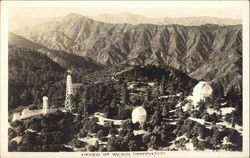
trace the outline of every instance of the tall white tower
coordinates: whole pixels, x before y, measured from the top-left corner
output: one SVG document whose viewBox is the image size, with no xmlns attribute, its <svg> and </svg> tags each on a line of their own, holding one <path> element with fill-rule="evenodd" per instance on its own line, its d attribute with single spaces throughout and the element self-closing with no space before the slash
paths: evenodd
<svg viewBox="0 0 250 158">
<path fill-rule="evenodd" d="M 69 110 L 72 110 L 72 100 L 71 102 L 73 92 L 72 83 L 71 71 L 69 69 L 67 73 L 66 88 L 66 93 L 65 104 L 65 108 Z"/>
<path fill-rule="evenodd" d="M 48 99 L 48 98 L 49 97 L 45 96 L 43 98 L 43 113 L 44 115 L 47 114 L 49 108 Z"/>
</svg>

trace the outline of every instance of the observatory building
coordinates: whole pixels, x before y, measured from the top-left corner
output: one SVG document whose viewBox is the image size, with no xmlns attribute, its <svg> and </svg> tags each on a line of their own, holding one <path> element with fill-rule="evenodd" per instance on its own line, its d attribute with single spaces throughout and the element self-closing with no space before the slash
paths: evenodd
<svg viewBox="0 0 250 158">
<path fill-rule="evenodd" d="M 72 100 L 73 90 L 72 81 L 71 72 L 69 69 L 67 73 L 66 87 L 66 91 L 65 104 L 65 108 L 69 110 L 72 110 L 72 102 L 71 98 Z"/>
<path fill-rule="evenodd" d="M 203 100 L 208 97 L 212 96 L 213 90 L 211 86 L 210 86 L 208 82 L 200 81 L 202 82 L 200 82 L 194 87 L 193 92 L 193 100 L 195 105 L 202 100 Z"/>
<path fill-rule="evenodd" d="M 66 87 L 65 105 L 65 109 L 69 110 L 70 112 L 73 108 L 73 106 L 74 104 L 72 100 L 72 97 L 76 95 L 77 91 L 82 87 L 82 84 L 80 83 L 73 83 L 71 75 L 72 75 L 72 74 L 71 70 L 68 70 L 67 72 Z"/>
<path fill-rule="evenodd" d="M 142 124 L 146 121 L 147 113 L 145 109 L 141 106 L 137 107 L 132 111 L 132 122 L 134 123 L 139 122 L 142 127 Z"/>
<path fill-rule="evenodd" d="M 28 118 L 34 116 L 38 115 L 43 114 L 43 115 L 51 113 L 55 113 L 57 110 L 64 111 L 64 108 L 56 108 L 50 109 L 50 107 L 48 102 L 48 98 L 49 97 L 45 96 L 41 99 L 43 100 L 43 105 L 42 109 L 36 109 L 30 110 L 27 108 L 23 109 L 21 113 L 19 112 L 13 114 L 12 121 L 13 122 L 17 120 L 20 120 Z"/>
<path fill-rule="evenodd" d="M 18 120 L 25 119 L 36 115 L 43 114 L 43 115 L 56 112 L 58 110 L 62 111 L 64 112 L 68 110 L 71 111 L 73 106 L 72 100 L 72 96 L 74 96 L 75 95 L 77 90 L 81 88 L 82 84 L 80 83 L 72 83 L 72 79 L 71 75 L 72 73 L 69 69 L 67 72 L 66 89 L 65 104 L 65 108 L 55 108 L 51 109 L 49 105 L 48 98 L 49 97 L 45 96 L 42 98 L 43 102 L 43 106 L 42 109 L 35 109 L 31 110 L 27 108 L 23 109 L 22 112 L 14 113 L 12 118 L 12 122 Z"/>
<path fill-rule="evenodd" d="M 48 98 L 49 97 L 45 96 L 43 98 L 43 113 L 44 115 L 48 113 L 49 106 L 48 102 Z"/>
<path fill-rule="evenodd" d="M 15 120 L 20 120 L 21 118 L 21 114 L 19 113 L 14 113 L 12 118 L 12 122 L 17 121 Z"/>
</svg>

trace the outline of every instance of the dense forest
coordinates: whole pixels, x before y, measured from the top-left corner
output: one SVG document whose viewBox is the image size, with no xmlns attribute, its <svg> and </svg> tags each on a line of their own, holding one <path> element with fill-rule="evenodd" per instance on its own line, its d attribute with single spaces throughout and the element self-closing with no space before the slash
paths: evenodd
<svg viewBox="0 0 250 158">
<path fill-rule="evenodd" d="M 38 115 L 33 117 L 15 121 L 10 123 L 9 134 L 9 151 L 72 151 L 76 149 L 81 149 L 81 151 L 136 151 L 159 150 L 186 150 L 185 145 L 187 143 L 192 142 L 195 150 L 225 150 L 242 151 L 242 135 L 234 127 L 237 125 L 242 126 L 242 96 L 236 91 L 231 91 L 227 96 L 223 96 L 219 85 L 213 85 L 214 92 L 212 97 L 200 102 L 197 109 L 193 107 L 187 111 L 183 111 L 182 107 L 190 103 L 190 100 L 186 99 L 192 92 L 193 87 L 199 82 L 171 67 L 150 65 L 140 66 L 117 65 L 109 68 L 100 69 L 94 72 L 84 73 L 72 72 L 73 83 L 81 83 L 82 86 L 78 89 L 72 99 L 73 108 L 71 112 L 61 112 L 59 109 L 57 112 L 44 115 Z M 19 112 L 24 108 L 34 109 L 41 108 L 42 96 L 48 96 L 49 100 L 50 108 L 64 107 L 66 70 L 42 53 L 36 50 L 23 48 L 10 47 L 9 54 L 9 107 L 10 121 L 13 112 Z M 147 112 L 146 122 L 141 126 L 137 123 L 132 123 L 131 118 L 131 113 L 134 107 L 142 106 Z M 116 125 L 112 122 L 105 122 L 104 125 L 100 125 L 100 120 L 95 115 L 96 112 L 103 113 L 105 118 L 123 120 L 124 122 L 120 125 Z M 227 102 L 222 108 L 232 107 L 236 109 L 233 112 L 224 116 L 221 115 L 222 102 Z M 90 138 L 96 138 L 96 143 L 91 145 L 79 139 Z M 190 118 L 200 119 L 205 121 L 208 124 L 201 124 L 196 121 L 191 120 Z M 217 124 L 222 122 L 227 122 L 232 128 L 225 126 L 218 126 Z M 21 142 L 10 141 L 16 137 L 22 137 Z M 209 114 L 207 109 L 217 110 L 217 113 Z M 146 134 L 135 134 L 134 131 L 143 130 Z M 230 143 L 224 145 L 222 140 L 226 137 Z M 178 103 L 181 107 L 177 107 Z"/>
<path fill-rule="evenodd" d="M 161 113 L 159 106 L 155 106 L 156 111 L 153 114 L 149 116 L 149 120 L 143 125 L 143 130 L 147 131 L 147 133 L 143 135 L 135 135 L 133 131 L 139 129 L 139 125 L 132 123 L 131 119 L 127 119 L 121 126 L 119 131 L 113 123 L 107 123 L 102 126 L 97 123 L 99 118 L 92 117 L 94 118 L 85 117 L 82 115 L 73 115 L 70 113 L 63 113 L 59 111 L 53 114 L 35 116 L 34 118 L 12 122 L 11 124 L 16 130 L 9 128 L 9 140 L 18 136 L 22 136 L 22 141 L 18 144 L 13 141 L 9 143 L 9 151 L 72 151 L 72 148 L 65 147 L 63 144 L 69 144 L 71 147 L 80 148 L 84 151 L 147 151 L 148 149 L 161 150 L 165 147 L 170 145 L 174 141 L 176 148 L 170 150 L 185 149 L 185 145 L 188 141 L 192 142 L 196 150 L 221 150 L 238 151 L 242 150 L 242 137 L 237 130 L 230 128 L 221 128 L 214 126 L 210 129 L 194 121 L 186 119 L 189 115 L 189 114 L 178 111 L 178 117 L 176 125 L 169 124 L 169 123 L 163 119 L 175 117 L 171 114 Z M 95 145 L 88 145 L 77 138 L 91 137 L 91 134 L 95 134 L 100 141 L 108 143 L 107 145 L 99 144 L 99 141 L 96 141 Z M 223 137 L 227 137 L 232 144 L 222 144 Z M 174 140 L 179 137 L 181 139 Z"/>
<path fill-rule="evenodd" d="M 46 56 L 37 51 L 32 49 L 11 47 L 9 49 L 9 114 L 15 109 L 19 107 L 21 109 L 24 107 L 30 106 L 34 108 L 42 103 L 42 96 L 48 96 L 52 105 L 56 106 L 60 106 L 64 103 L 65 89 L 65 83 L 64 79 L 66 75 L 65 74 L 65 70 L 56 63 L 51 60 Z"/>
<path fill-rule="evenodd" d="M 9 128 L 9 140 L 17 136 L 22 136 L 22 140 L 17 147 L 17 142 L 9 142 L 9 151 L 37 151 L 35 152 L 43 151 L 73 151 L 67 148 L 62 144 L 68 143 L 71 138 L 72 140 L 72 134 L 74 133 L 72 123 L 73 116 L 68 113 L 64 113 L 57 111 L 56 113 L 44 116 L 42 115 L 35 116 L 29 119 L 24 120 L 20 121 L 16 121 L 11 124 L 16 130 L 13 130 L 13 128 Z M 29 131 L 25 129 L 33 129 Z"/>
</svg>

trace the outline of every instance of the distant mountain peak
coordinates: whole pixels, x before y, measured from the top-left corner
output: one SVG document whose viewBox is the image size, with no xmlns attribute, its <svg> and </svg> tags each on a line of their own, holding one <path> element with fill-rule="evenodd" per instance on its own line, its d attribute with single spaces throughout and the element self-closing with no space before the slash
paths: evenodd
<svg viewBox="0 0 250 158">
<path fill-rule="evenodd" d="M 66 21 L 70 21 L 74 22 L 78 21 L 78 22 L 83 20 L 86 21 L 94 21 L 94 20 L 86 16 L 84 16 L 80 14 L 75 13 L 71 13 L 67 15 L 62 18 L 61 21 L 68 22 Z"/>
<path fill-rule="evenodd" d="M 148 17 L 142 15 L 131 13 L 125 12 L 121 12 L 117 14 L 108 14 L 111 15 L 117 15 L 130 16 L 134 16 L 146 18 Z"/>
<path fill-rule="evenodd" d="M 85 17 L 79 14 L 75 13 L 71 13 L 67 15 L 62 18 L 61 21 L 75 20 L 83 18 L 88 18 L 86 17 Z"/>
<path fill-rule="evenodd" d="M 167 17 L 169 16 L 163 17 L 159 17 L 152 18 L 137 14 L 122 12 L 120 13 L 116 13 L 100 14 L 96 16 L 95 16 L 90 17 L 95 20 L 104 22 L 109 23 L 120 23 L 118 24 L 125 23 L 132 24 L 134 25 L 146 23 L 152 24 L 163 25 L 170 25 L 175 24 L 188 26 L 192 25 L 196 25 L 197 26 L 206 24 L 211 23 L 209 24 L 229 25 L 235 25 L 242 24 L 242 23 L 241 19 L 224 18 L 212 17 L 205 16 L 187 17 Z"/>
<path fill-rule="evenodd" d="M 76 18 L 83 17 L 81 14 L 75 13 L 71 13 L 67 14 L 64 18 Z"/>
</svg>

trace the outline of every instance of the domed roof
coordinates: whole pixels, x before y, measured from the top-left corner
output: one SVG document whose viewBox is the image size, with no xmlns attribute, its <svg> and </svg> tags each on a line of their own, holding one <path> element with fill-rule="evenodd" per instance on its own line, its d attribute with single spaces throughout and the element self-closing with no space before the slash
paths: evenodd
<svg viewBox="0 0 250 158">
<path fill-rule="evenodd" d="M 43 100 L 48 100 L 48 98 L 49 97 L 45 96 L 44 95 Z"/>
<path fill-rule="evenodd" d="M 137 107 L 132 111 L 132 122 L 134 123 L 139 122 L 140 124 L 145 122 L 146 121 L 147 113 L 145 109 L 141 106 Z"/>
<path fill-rule="evenodd" d="M 72 71 L 71 70 L 67 70 L 67 74 L 72 74 Z"/>
<path fill-rule="evenodd" d="M 200 81 L 202 82 L 200 82 L 194 87 L 193 92 L 193 97 L 195 102 L 199 102 L 199 101 L 208 97 L 212 96 L 213 90 L 211 86 L 210 86 L 208 82 Z"/>
</svg>

